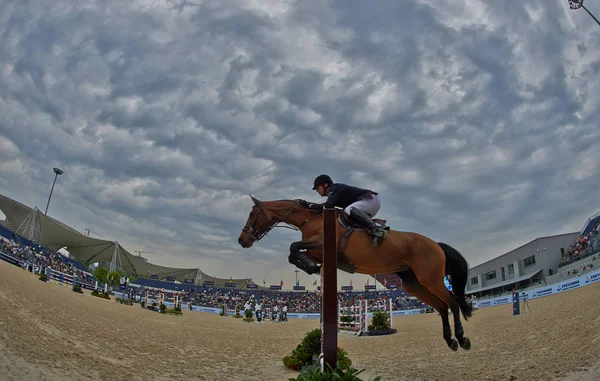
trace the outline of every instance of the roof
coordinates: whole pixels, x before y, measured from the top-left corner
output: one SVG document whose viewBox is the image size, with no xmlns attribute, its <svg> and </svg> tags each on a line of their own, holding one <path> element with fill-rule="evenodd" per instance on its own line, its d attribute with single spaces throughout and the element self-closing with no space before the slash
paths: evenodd
<svg viewBox="0 0 600 381">
<path fill-rule="evenodd" d="M 43 214 L 39 209 L 29 207 L 0 194 L 0 208 L 6 217 L 6 227 L 17 234 L 32 241 L 40 244 L 51 250 L 56 251 L 63 247 L 67 248 L 71 256 L 88 265 L 97 262 L 111 262 L 114 256 L 118 266 L 128 273 L 147 278 L 150 274 L 158 274 L 159 278 L 174 277 L 179 281 L 195 278 L 199 271 L 199 268 L 176 268 L 158 265 L 146 262 L 139 257 L 131 254 L 116 241 L 92 238 L 83 234 L 63 223 Z"/>
<path fill-rule="evenodd" d="M 579 235 L 579 232 L 572 232 L 566 233 L 559 234 L 540 237 L 534 239 L 526 243 L 519 246 L 518 247 L 498 256 L 484 262 L 478 264 L 468 268 L 471 270 L 485 265 L 498 259 L 508 255 L 529 245 L 537 241 L 546 239 L 551 238 L 564 236 L 571 235 Z"/>
</svg>

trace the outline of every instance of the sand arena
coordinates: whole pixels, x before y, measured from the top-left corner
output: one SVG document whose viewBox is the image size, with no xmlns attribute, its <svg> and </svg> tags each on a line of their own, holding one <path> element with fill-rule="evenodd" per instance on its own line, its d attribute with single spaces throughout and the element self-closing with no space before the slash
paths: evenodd
<svg viewBox="0 0 600 381">
<path fill-rule="evenodd" d="M 68 286 L 42 283 L 35 276 L 0 260 L 0 380 L 159 380 L 172 379 L 205 380 L 286 380 L 298 375 L 282 365 L 281 358 L 290 353 L 308 331 L 318 327 L 318 320 L 290 320 L 288 324 L 265 323 L 257 324 L 206 313 L 185 312 L 183 317 L 163 315 L 141 309 L 139 305 L 127 306 L 110 301 L 73 293 Z M 600 380 L 600 282 L 579 289 L 529 302 L 532 312 L 513 318 L 511 305 L 481 309 L 465 324 L 465 330 L 473 345 L 471 351 L 450 352 L 441 336 L 441 323 L 437 314 L 394 318 L 394 324 L 399 333 L 388 337 L 357 337 L 339 334 L 339 345 L 347 350 L 357 369 L 368 369 L 363 375 L 365 380 L 381 374 L 383 380 Z"/>
</svg>

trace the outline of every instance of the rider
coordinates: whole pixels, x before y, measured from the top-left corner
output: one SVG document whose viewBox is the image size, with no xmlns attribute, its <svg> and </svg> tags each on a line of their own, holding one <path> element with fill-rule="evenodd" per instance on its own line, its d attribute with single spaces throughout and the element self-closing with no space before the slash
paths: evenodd
<svg viewBox="0 0 600 381">
<path fill-rule="evenodd" d="M 303 200 L 298 200 L 301 204 L 311 209 L 320 210 L 327 208 L 339 207 L 344 209 L 345 214 L 360 225 L 368 230 L 373 237 L 373 245 L 377 245 L 380 241 L 384 239 L 389 229 L 387 226 L 380 226 L 374 223 L 371 218 L 375 216 L 380 208 L 380 201 L 377 193 L 370 190 L 339 183 L 334 183 L 329 175 L 323 174 L 315 177 L 313 189 L 317 191 L 321 196 L 327 196 L 327 200 L 321 204 L 309 203 Z"/>
</svg>

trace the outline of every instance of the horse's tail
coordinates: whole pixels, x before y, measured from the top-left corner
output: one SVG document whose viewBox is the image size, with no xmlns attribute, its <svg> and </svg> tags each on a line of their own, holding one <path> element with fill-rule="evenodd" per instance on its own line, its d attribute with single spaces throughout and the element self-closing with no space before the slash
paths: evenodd
<svg viewBox="0 0 600 381">
<path fill-rule="evenodd" d="M 465 290 L 468 278 L 468 265 L 466 260 L 456 249 L 444 243 L 438 243 L 445 253 L 446 257 L 446 264 L 445 273 L 450 276 L 450 282 L 452 286 L 454 295 L 455 295 L 461 311 L 465 320 L 472 316 L 472 305 L 466 302 Z"/>
</svg>

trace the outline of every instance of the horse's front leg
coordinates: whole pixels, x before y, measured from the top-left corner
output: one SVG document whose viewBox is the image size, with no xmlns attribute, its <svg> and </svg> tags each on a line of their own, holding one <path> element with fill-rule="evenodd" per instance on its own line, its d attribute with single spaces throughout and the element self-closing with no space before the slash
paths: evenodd
<svg viewBox="0 0 600 381">
<path fill-rule="evenodd" d="M 320 272 L 320 266 L 312 260 L 306 255 L 306 251 L 311 250 L 318 248 L 321 244 L 319 238 L 312 238 L 306 240 L 298 241 L 291 244 L 290 249 L 290 254 L 288 258 L 290 263 L 295 265 L 310 275 L 315 274 Z"/>
</svg>

